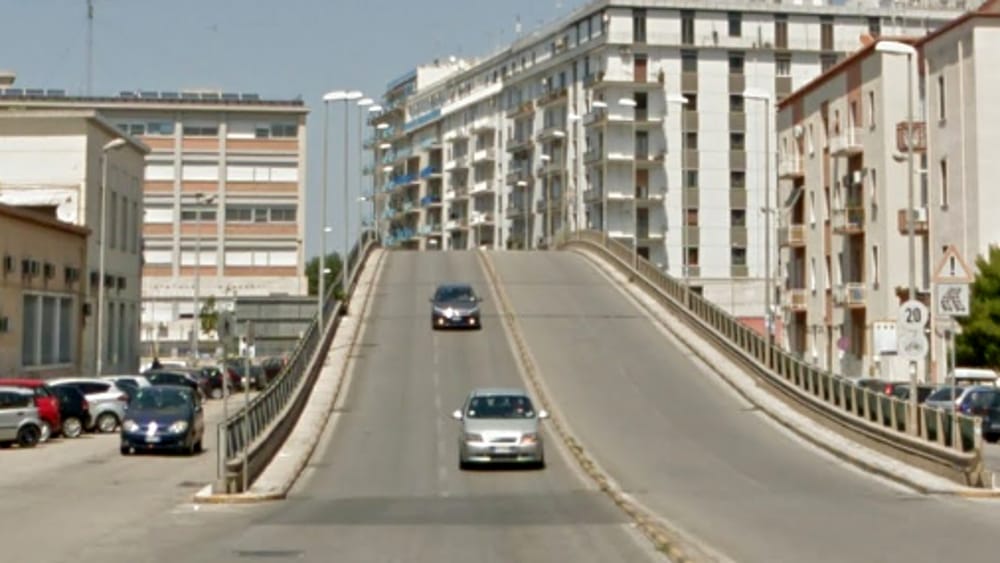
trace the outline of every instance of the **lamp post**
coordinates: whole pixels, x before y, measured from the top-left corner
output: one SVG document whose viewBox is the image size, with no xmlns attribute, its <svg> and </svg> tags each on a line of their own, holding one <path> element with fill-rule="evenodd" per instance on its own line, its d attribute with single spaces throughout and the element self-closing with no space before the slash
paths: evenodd
<svg viewBox="0 0 1000 563">
<path fill-rule="evenodd" d="M 602 152 L 601 181 L 602 200 L 601 213 L 601 219 L 603 235 L 603 243 L 606 247 L 608 243 L 609 225 L 607 209 L 608 205 L 607 190 L 606 182 L 607 178 L 606 163 L 604 162 L 604 147 L 602 142 L 602 146 L 598 148 Z M 607 103 L 600 100 L 596 100 L 591 103 L 592 109 L 607 109 Z"/>
<path fill-rule="evenodd" d="M 914 190 L 914 156 L 912 144 L 913 106 L 913 94 L 914 56 L 917 52 L 913 46 L 905 43 L 893 41 L 880 41 L 875 45 L 875 50 L 885 54 L 897 56 L 905 56 L 907 61 L 907 133 L 906 138 L 907 160 L 907 201 L 908 277 L 908 301 L 916 300 L 916 263 Z M 916 418 L 918 406 L 916 389 L 917 381 L 917 361 L 910 360 L 909 365 L 910 383 L 913 390 L 910 394 L 910 410 L 911 414 L 909 427 L 916 433 Z M 954 405 L 954 384 L 952 390 L 952 405 Z"/>
<path fill-rule="evenodd" d="M 98 277 L 99 275 L 97 305 L 97 332 L 95 341 L 96 375 L 100 376 L 103 372 L 103 352 L 105 297 L 105 271 L 107 228 L 106 217 L 107 209 L 107 197 L 108 153 L 126 145 L 126 140 L 121 138 L 115 138 L 104 145 L 101 150 L 100 221 L 100 227 Z"/>
<path fill-rule="evenodd" d="M 771 114 L 770 106 L 771 98 L 769 93 L 753 89 L 749 89 L 743 92 L 744 99 L 758 100 L 764 102 L 765 109 L 764 114 L 764 204 L 765 226 L 764 240 L 765 276 L 765 293 L 764 297 L 766 342 L 765 351 L 765 364 L 770 370 L 773 342 L 773 323 L 771 305 L 771 299 L 773 291 L 773 284 L 771 266 L 771 219 L 770 186 L 771 182 L 770 173 L 770 129 L 769 125 Z"/>
<path fill-rule="evenodd" d="M 321 209 L 320 242 L 320 250 L 317 271 L 318 280 L 317 305 L 318 323 L 321 331 L 324 326 L 324 313 L 325 279 L 324 269 L 326 264 L 327 209 L 328 175 L 328 166 L 329 156 L 328 152 L 329 120 L 328 111 L 329 105 L 326 96 L 324 96 L 323 127 L 323 138 L 322 149 L 323 153 L 322 166 Z"/>
<path fill-rule="evenodd" d="M 191 335 L 191 347 L 192 365 L 196 367 L 199 359 L 200 307 L 201 230 L 202 205 L 213 204 L 217 196 L 214 194 L 205 198 L 203 193 L 195 193 L 196 206 L 195 210 L 196 220 L 195 256 L 194 279 L 193 304 L 193 323 Z"/>
<path fill-rule="evenodd" d="M 686 188 L 685 184 L 686 142 L 685 138 L 686 134 L 683 128 L 683 114 L 681 114 L 681 127 L 678 128 L 681 136 L 680 165 L 681 176 L 680 181 L 682 197 L 682 214 L 686 213 Z M 689 282 L 689 270 L 686 243 L 686 237 L 682 229 L 681 243 L 682 265 L 682 276 L 684 280 L 685 306 L 690 306 L 688 296 L 690 295 Z M 670 93 L 666 95 L 666 104 L 679 106 L 682 113 L 684 108 L 688 103 L 688 98 L 682 95 Z M 686 230 L 686 226 L 681 228 Z"/>
<path fill-rule="evenodd" d="M 638 155 L 635 141 L 636 119 L 635 111 L 638 103 L 632 98 L 622 98 L 618 100 L 619 106 L 632 108 L 633 113 L 631 123 L 630 135 L 627 143 L 631 146 L 632 160 L 632 167 L 631 176 L 629 184 L 632 188 L 632 202 L 633 236 L 632 253 L 633 255 L 632 266 L 634 270 L 638 270 L 638 195 L 635 183 L 635 179 L 637 168 L 637 161 Z"/>
</svg>

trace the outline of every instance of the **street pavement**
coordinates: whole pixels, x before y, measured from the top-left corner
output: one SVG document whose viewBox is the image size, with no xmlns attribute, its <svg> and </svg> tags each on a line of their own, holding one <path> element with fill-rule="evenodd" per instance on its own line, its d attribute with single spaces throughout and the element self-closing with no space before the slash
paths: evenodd
<svg viewBox="0 0 1000 563">
<path fill-rule="evenodd" d="M 84 434 L 76 439 L 54 439 L 33 449 L 14 448 L 0 451 L 0 554 L 1 561 L 30 561 L 34 563 L 77 561 L 80 549 L 102 538 L 113 538 L 137 523 L 155 522 L 167 511 L 186 501 L 200 487 L 214 480 L 216 473 L 216 424 L 222 419 L 222 401 L 207 401 L 205 409 L 205 452 L 193 457 L 169 454 L 120 455 L 118 434 Z M 237 393 L 230 397 L 230 403 L 242 404 L 245 395 Z"/>
<path fill-rule="evenodd" d="M 578 439 L 629 494 L 680 528 L 734 560 L 750 562 L 942 561 L 960 554 L 963 561 L 997 561 L 996 538 L 1000 532 L 1000 504 L 915 495 L 858 472 L 791 437 L 722 384 L 717 376 L 698 368 L 687 352 L 672 345 L 645 315 L 584 258 L 574 253 L 493 253 L 493 258 L 549 392 Z"/>
</svg>

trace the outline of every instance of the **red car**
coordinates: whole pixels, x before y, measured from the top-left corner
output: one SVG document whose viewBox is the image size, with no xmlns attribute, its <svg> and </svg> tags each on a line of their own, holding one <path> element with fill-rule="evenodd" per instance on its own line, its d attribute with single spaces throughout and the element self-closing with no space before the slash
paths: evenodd
<svg viewBox="0 0 1000 563">
<path fill-rule="evenodd" d="M 45 442 L 52 436 L 61 432 L 60 404 L 57 397 L 44 381 L 35 379 L 21 378 L 10 378 L 8 379 L 0 379 L 0 385 L 25 388 L 33 390 L 35 404 L 39 412 L 39 416 L 43 424 L 42 433 L 40 441 Z"/>
</svg>

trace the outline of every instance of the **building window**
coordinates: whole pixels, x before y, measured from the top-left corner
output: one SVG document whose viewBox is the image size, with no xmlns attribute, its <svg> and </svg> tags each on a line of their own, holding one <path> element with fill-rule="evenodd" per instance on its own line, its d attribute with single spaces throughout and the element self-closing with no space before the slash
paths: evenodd
<svg viewBox="0 0 1000 563">
<path fill-rule="evenodd" d="M 837 61 L 837 56 L 834 54 L 824 54 L 820 56 L 821 60 L 821 71 L 825 72 L 829 71 L 832 67 L 836 65 Z"/>
<path fill-rule="evenodd" d="M 150 136 L 173 136 L 175 129 L 175 124 L 171 121 L 164 121 L 162 122 L 148 122 L 146 125 L 146 134 Z"/>
<path fill-rule="evenodd" d="M 237 206 L 226 206 L 226 222 L 253 222 L 253 208 Z"/>
<path fill-rule="evenodd" d="M 699 265 L 699 253 L 697 247 L 686 247 L 686 265 L 696 267 Z"/>
<path fill-rule="evenodd" d="M 810 267 L 809 286 L 810 290 L 814 295 L 817 290 L 817 273 L 816 258 L 811 256 L 810 261 Z"/>
<path fill-rule="evenodd" d="M 869 118 L 869 128 L 874 129 L 876 125 L 876 116 L 875 95 L 874 90 L 870 90 L 868 94 L 868 106 L 869 110 L 868 114 Z"/>
<path fill-rule="evenodd" d="M 945 81 L 944 74 L 938 76 L 937 80 L 938 98 L 938 106 L 939 120 L 946 120 L 946 102 Z"/>
<path fill-rule="evenodd" d="M 634 42 L 643 43 L 646 41 L 646 11 L 643 9 L 632 9 L 633 40 Z"/>
<path fill-rule="evenodd" d="M 730 151 L 745 151 L 745 134 L 742 132 L 730 132 Z"/>
<path fill-rule="evenodd" d="M 745 189 L 746 185 L 746 175 L 745 171 L 730 171 L 730 179 L 731 189 Z"/>
<path fill-rule="evenodd" d="M 728 12 L 728 33 L 729 37 L 741 37 L 742 14 L 739 12 Z"/>
<path fill-rule="evenodd" d="M 698 226 L 699 223 L 698 218 L 698 208 L 687 208 L 685 214 L 685 226 Z"/>
<path fill-rule="evenodd" d="M 694 45 L 694 29 L 695 15 L 694 11 L 688 10 L 681 10 L 681 24 L 682 44 L 687 45 Z"/>
<path fill-rule="evenodd" d="M 745 57 L 743 52 L 729 52 L 729 73 L 739 75 L 743 74 L 744 70 L 744 63 Z"/>
<path fill-rule="evenodd" d="M 116 249 L 117 231 L 118 227 L 117 223 L 118 211 L 118 195 L 112 190 L 110 200 L 110 207 L 108 213 L 109 223 L 103 228 L 106 243 L 110 249 Z"/>
<path fill-rule="evenodd" d="M 685 170 L 685 188 L 698 188 L 698 170 Z"/>
<path fill-rule="evenodd" d="M 684 134 L 685 150 L 698 150 L 698 133 L 695 131 L 691 131 Z"/>
<path fill-rule="evenodd" d="M 217 210 L 214 208 L 209 208 L 205 207 L 200 209 L 196 208 L 189 208 L 181 209 L 181 221 L 199 221 L 198 215 L 200 210 L 200 221 L 215 221 L 217 218 Z"/>
<path fill-rule="evenodd" d="M 733 247 L 731 250 L 731 262 L 733 266 L 746 266 L 746 247 Z"/>
<path fill-rule="evenodd" d="M 697 51 L 685 50 L 681 50 L 682 72 L 691 73 L 697 72 L 698 68 L 698 56 Z"/>
<path fill-rule="evenodd" d="M 783 14 L 775 14 L 775 47 L 779 49 L 788 49 L 788 26 L 787 15 Z"/>
<path fill-rule="evenodd" d="M 878 38 L 881 34 L 881 22 L 879 17 L 868 17 L 868 28 L 869 34 L 874 38 Z"/>
<path fill-rule="evenodd" d="M 27 367 L 49 366 L 72 363 L 73 359 L 73 346 L 72 335 L 74 326 L 72 297 L 45 296 L 26 293 L 23 297 L 22 344 L 22 366 Z"/>
<path fill-rule="evenodd" d="M 947 158 L 940 159 L 939 168 L 939 179 L 940 187 L 941 207 L 946 209 L 949 205 L 948 176 L 948 169 Z"/>
<path fill-rule="evenodd" d="M 730 219 L 731 227 L 746 227 L 746 209 L 732 209 L 730 212 Z"/>
<path fill-rule="evenodd" d="M 878 289 L 880 284 L 879 254 L 879 249 L 878 245 L 872 245 L 872 281 L 874 289 Z"/>
<path fill-rule="evenodd" d="M 832 16 L 820 16 L 821 28 L 821 50 L 828 51 L 834 50 L 834 24 Z"/>
<path fill-rule="evenodd" d="M 733 113 L 741 113 L 745 111 L 744 106 L 744 99 L 742 95 L 738 94 L 731 94 L 729 97 L 729 111 Z"/>
<path fill-rule="evenodd" d="M 182 129 L 183 136 L 191 136 L 214 137 L 218 136 L 218 125 L 184 125 Z"/>
<path fill-rule="evenodd" d="M 776 76 L 783 77 L 787 77 L 791 76 L 791 57 L 788 55 L 779 55 L 775 57 L 776 71 Z"/>
<path fill-rule="evenodd" d="M 289 206 L 285 207 L 273 207 L 270 211 L 270 216 L 271 222 L 295 222 L 297 213 L 295 206 Z"/>
</svg>

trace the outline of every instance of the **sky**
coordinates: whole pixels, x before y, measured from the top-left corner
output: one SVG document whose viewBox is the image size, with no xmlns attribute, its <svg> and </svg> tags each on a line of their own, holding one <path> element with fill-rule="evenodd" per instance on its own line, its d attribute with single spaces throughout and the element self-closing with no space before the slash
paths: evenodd
<svg viewBox="0 0 1000 563">
<path fill-rule="evenodd" d="M 322 152 L 322 95 L 331 90 L 356 89 L 378 100 L 389 81 L 434 58 L 484 56 L 513 40 L 518 19 L 525 34 L 584 4 L 583 0 L 422 0 L 418 2 L 384 0 L 94 0 L 92 92 L 96 95 L 115 95 L 122 90 L 171 90 L 209 88 L 225 91 L 258 93 L 264 98 L 291 99 L 300 97 L 311 110 L 307 122 L 306 255 L 319 253 Z M 86 77 L 87 0 L 0 0 L 0 69 L 17 73 L 16 87 L 63 88 L 71 95 L 85 93 Z M 332 231 L 327 240 L 327 251 L 343 249 L 343 103 L 337 103 L 330 113 L 330 183 L 328 215 Z M 357 225 L 357 116 L 352 109 L 349 123 L 351 230 Z"/>
</svg>

